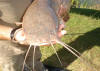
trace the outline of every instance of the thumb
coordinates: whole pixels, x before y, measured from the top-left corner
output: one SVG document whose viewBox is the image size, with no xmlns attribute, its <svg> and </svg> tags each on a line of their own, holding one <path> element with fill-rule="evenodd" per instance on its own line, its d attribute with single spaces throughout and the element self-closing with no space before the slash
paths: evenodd
<svg viewBox="0 0 100 71">
<path fill-rule="evenodd" d="M 21 27 L 20 29 L 16 30 L 15 34 L 14 35 L 15 40 L 19 42 L 25 41 L 25 36 L 23 31 Z"/>
</svg>

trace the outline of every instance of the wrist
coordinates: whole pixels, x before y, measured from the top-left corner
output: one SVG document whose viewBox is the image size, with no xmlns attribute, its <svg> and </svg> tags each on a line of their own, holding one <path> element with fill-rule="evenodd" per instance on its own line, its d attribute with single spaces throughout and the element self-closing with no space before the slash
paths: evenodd
<svg viewBox="0 0 100 71">
<path fill-rule="evenodd" d="M 5 25 L 0 25 L 0 39 L 3 40 L 11 40 L 10 37 L 11 30 L 14 29 L 12 27 L 4 26 Z"/>
</svg>

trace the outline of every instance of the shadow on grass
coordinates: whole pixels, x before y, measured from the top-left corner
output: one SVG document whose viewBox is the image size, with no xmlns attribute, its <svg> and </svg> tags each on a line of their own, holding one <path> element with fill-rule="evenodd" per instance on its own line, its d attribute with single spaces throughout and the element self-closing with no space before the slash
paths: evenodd
<svg viewBox="0 0 100 71">
<path fill-rule="evenodd" d="M 100 28 L 97 28 L 93 30 L 88 32 L 83 35 L 80 36 L 75 40 L 69 43 L 68 44 L 77 50 L 81 53 L 82 53 L 87 50 L 91 49 L 92 47 L 96 45 L 99 46 L 100 46 Z M 59 54 L 57 55 L 61 55 L 58 57 L 60 57 L 64 67 L 66 67 L 76 59 L 76 57 L 74 56 L 64 48 L 63 48 L 57 52 Z M 58 61 L 56 59 L 55 61 L 56 55 L 55 54 L 53 55 L 52 56 L 47 58 L 44 62 L 44 63 L 48 63 L 47 64 L 60 67 L 60 65 Z"/>
<path fill-rule="evenodd" d="M 100 19 L 100 11 L 98 10 L 89 9 L 83 8 L 71 8 L 71 11 L 69 12 L 74 13 L 87 16 L 90 17 L 98 19 Z"/>
</svg>

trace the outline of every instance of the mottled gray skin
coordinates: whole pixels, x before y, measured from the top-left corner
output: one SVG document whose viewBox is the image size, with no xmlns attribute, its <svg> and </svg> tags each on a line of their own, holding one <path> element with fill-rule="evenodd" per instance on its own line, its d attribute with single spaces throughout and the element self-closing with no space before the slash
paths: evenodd
<svg viewBox="0 0 100 71">
<path fill-rule="evenodd" d="M 58 30 L 58 26 L 60 22 L 60 18 L 58 17 L 58 13 L 57 13 L 59 10 L 61 5 L 66 9 L 66 13 L 68 12 L 70 7 L 69 0 L 60 0 L 62 1 L 58 0 L 35 0 L 30 6 L 27 10 L 23 17 L 22 24 L 23 22 L 22 27 L 23 29 L 26 37 L 26 41 L 29 45 L 30 44 L 38 46 L 44 45 L 44 43 L 50 43 L 50 41 L 56 41 L 58 37 L 57 34 Z"/>
</svg>

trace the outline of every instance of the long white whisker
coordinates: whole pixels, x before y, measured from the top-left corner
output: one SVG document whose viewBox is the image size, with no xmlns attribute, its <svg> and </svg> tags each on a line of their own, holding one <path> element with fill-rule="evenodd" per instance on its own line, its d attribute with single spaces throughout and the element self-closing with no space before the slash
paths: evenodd
<svg viewBox="0 0 100 71">
<path fill-rule="evenodd" d="M 35 67 L 35 62 L 34 64 L 35 60 L 35 52 L 36 46 L 34 45 L 33 57 L 33 71 Z"/>
<path fill-rule="evenodd" d="M 62 42 L 60 41 L 55 41 L 58 43 L 62 45 L 63 46 L 72 53 L 72 54 L 81 59 L 79 55 L 77 54 L 67 46 Z"/>
<path fill-rule="evenodd" d="M 22 68 L 22 71 L 24 70 L 24 67 L 26 59 L 28 55 L 30 49 L 32 45 L 30 44 L 25 56 Z"/>
<path fill-rule="evenodd" d="M 71 50 L 72 48 L 71 46 L 69 47 L 70 46 L 59 40 L 59 41 L 58 40 L 56 42 L 65 47 L 68 50 L 74 55 L 77 57 L 90 69 L 90 71 L 97 71 L 94 66 L 91 65 L 90 63 L 88 63 L 88 61 L 82 56 L 80 57 L 80 53 L 77 50 L 74 50 L 75 49 Z M 78 54 L 74 53 L 77 52 Z M 76 51 L 74 52 L 74 51 Z M 74 51 L 73 51 L 74 50 Z M 79 54 L 79 55 L 78 55 Z"/>
<path fill-rule="evenodd" d="M 64 45 L 65 45 L 73 50 L 78 54 L 79 54 L 80 57 L 82 55 L 75 49 L 68 45 L 64 43 Z"/>
<path fill-rule="evenodd" d="M 53 45 L 51 41 L 50 42 L 50 43 L 53 48 L 58 59 L 61 65 L 62 67 L 63 65 L 60 58 L 57 53 L 56 50 Z"/>
</svg>

